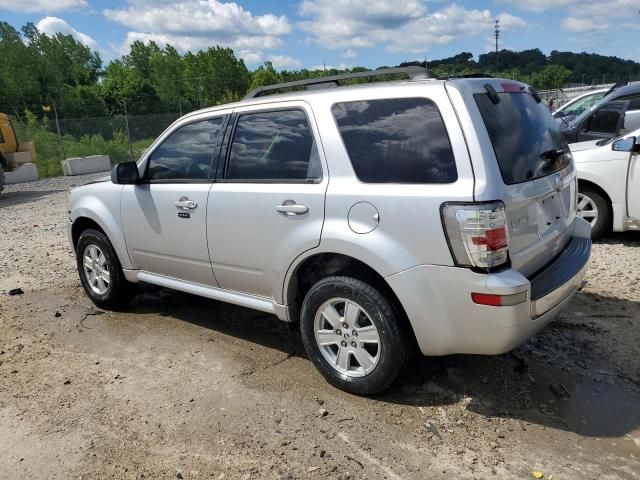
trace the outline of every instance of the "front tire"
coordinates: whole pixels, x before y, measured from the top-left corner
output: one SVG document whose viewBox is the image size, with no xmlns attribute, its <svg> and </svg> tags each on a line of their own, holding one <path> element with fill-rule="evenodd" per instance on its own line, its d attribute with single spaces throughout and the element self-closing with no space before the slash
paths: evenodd
<svg viewBox="0 0 640 480">
<path fill-rule="evenodd" d="M 301 314 L 301 335 L 307 354 L 328 382 L 341 389 L 354 394 L 366 395 L 378 393 L 388 388 L 398 377 L 411 351 L 397 314 L 391 303 L 376 289 L 363 281 L 343 276 L 332 276 L 319 281 L 309 290 L 303 302 Z"/>
<path fill-rule="evenodd" d="M 591 224 L 591 236 L 593 240 L 597 240 L 606 234 L 611 227 L 611 210 L 608 202 L 604 196 L 599 192 L 593 189 L 587 187 L 579 188 L 577 211 L 577 215 L 587 221 Z"/>
<path fill-rule="evenodd" d="M 130 302 L 135 293 L 135 284 L 128 282 L 125 277 L 119 261 L 111 243 L 103 232 L 92 229 L 87 229 L 81 234 L 76 247 L 76 253 L 77 267 L 82 285 L 87 295 L 97 307 L 113 310 L 120 309 Z"/>
</svg>

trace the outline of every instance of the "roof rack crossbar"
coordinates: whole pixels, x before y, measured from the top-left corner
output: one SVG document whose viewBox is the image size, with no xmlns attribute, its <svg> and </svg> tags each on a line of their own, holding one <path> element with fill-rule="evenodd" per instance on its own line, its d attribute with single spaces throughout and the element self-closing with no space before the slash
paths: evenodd
<svg viewBox="0 0 640 480">
<path fill-rule="evenodd" d="M 408 66 L 410 67 L 390 68 L 375 70 L 322 77 L 318 77 L 307 79 L 259 87 L 248 93 L 244 98 L 249 99 L 255 98 L 261 96 L 266 92 L 288 88 L 297 87 L 314 87 L 319 88 L 336 86 L 338 81 L 341 81 L 358 78 L 364 78 L 400 74 L 404 74 L 408 76 L 410 80 L 415 80 L 431 78 L 437 78 L 432 72 L 420 66 Z"/>
</svg>

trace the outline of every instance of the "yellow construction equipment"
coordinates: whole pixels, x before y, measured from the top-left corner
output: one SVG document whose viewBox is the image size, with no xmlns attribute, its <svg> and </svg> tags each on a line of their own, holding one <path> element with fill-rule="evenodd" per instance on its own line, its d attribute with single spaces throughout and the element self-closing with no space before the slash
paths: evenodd
<svg viewBox="0 0 640 480">
<path fill-rule="evenodd" d="M 0 192 L 2 191 L 5 183 L 5 172 L 13 172 L 25 164 L 35 162 L 35 148 L 33 142 L 27 142 L 19 143 L 9 116 L 0 112 Z"/>
</svg>

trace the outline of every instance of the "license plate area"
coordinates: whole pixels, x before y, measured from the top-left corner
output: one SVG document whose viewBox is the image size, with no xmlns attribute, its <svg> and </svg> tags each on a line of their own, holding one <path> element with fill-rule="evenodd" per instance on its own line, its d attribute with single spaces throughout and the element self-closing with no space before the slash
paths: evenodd
<svg viewBox="0 0 640 480">
<path fill-rule="evenodd" d="M 560 191 L 553 191 L 547 194 L 538 200 L 538 229 L 540 237 L 544 236 L 548 231 L 557 228 L 564 228 L 567 219 L 569 214 L 571 199 L 571 191 L 568 185 Z"/>
</svg>

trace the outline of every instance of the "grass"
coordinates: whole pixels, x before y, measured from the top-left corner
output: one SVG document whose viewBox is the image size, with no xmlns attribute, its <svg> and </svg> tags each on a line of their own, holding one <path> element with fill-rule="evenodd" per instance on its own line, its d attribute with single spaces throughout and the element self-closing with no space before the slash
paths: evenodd
<svg viewBox="0 0 640 480">
<path fill-rule="evenodd" d="M 62 135 L 62 146 L 59 136 L 50 130 L 47 121 L 39 121 L 27 111 L 26 123 L 15 122 L 14 127 L 20 142 L 29 141 L 34 142 L 36 153 L 35 163 L 37 167 L 40 178 L 60 176 L 63 174 L 61 162 L 64 158 L 81 157 L 92 155 L 109 155 L 112 164 L 133 160 L 140 158 L 142 151 L 150 146 L 154 139 L 150 138 L 137 141 L 132 143 L 133 159 L 130 155 L 130 150 L 126 134 L 121 131 L 114 131 L 111 139 L 106 139 L 101 135 L 97 134 L 80 136 L 79 138 L 69 135 Z M 64 147 L 64 155 L 61 151 Z"/>
</svg>

